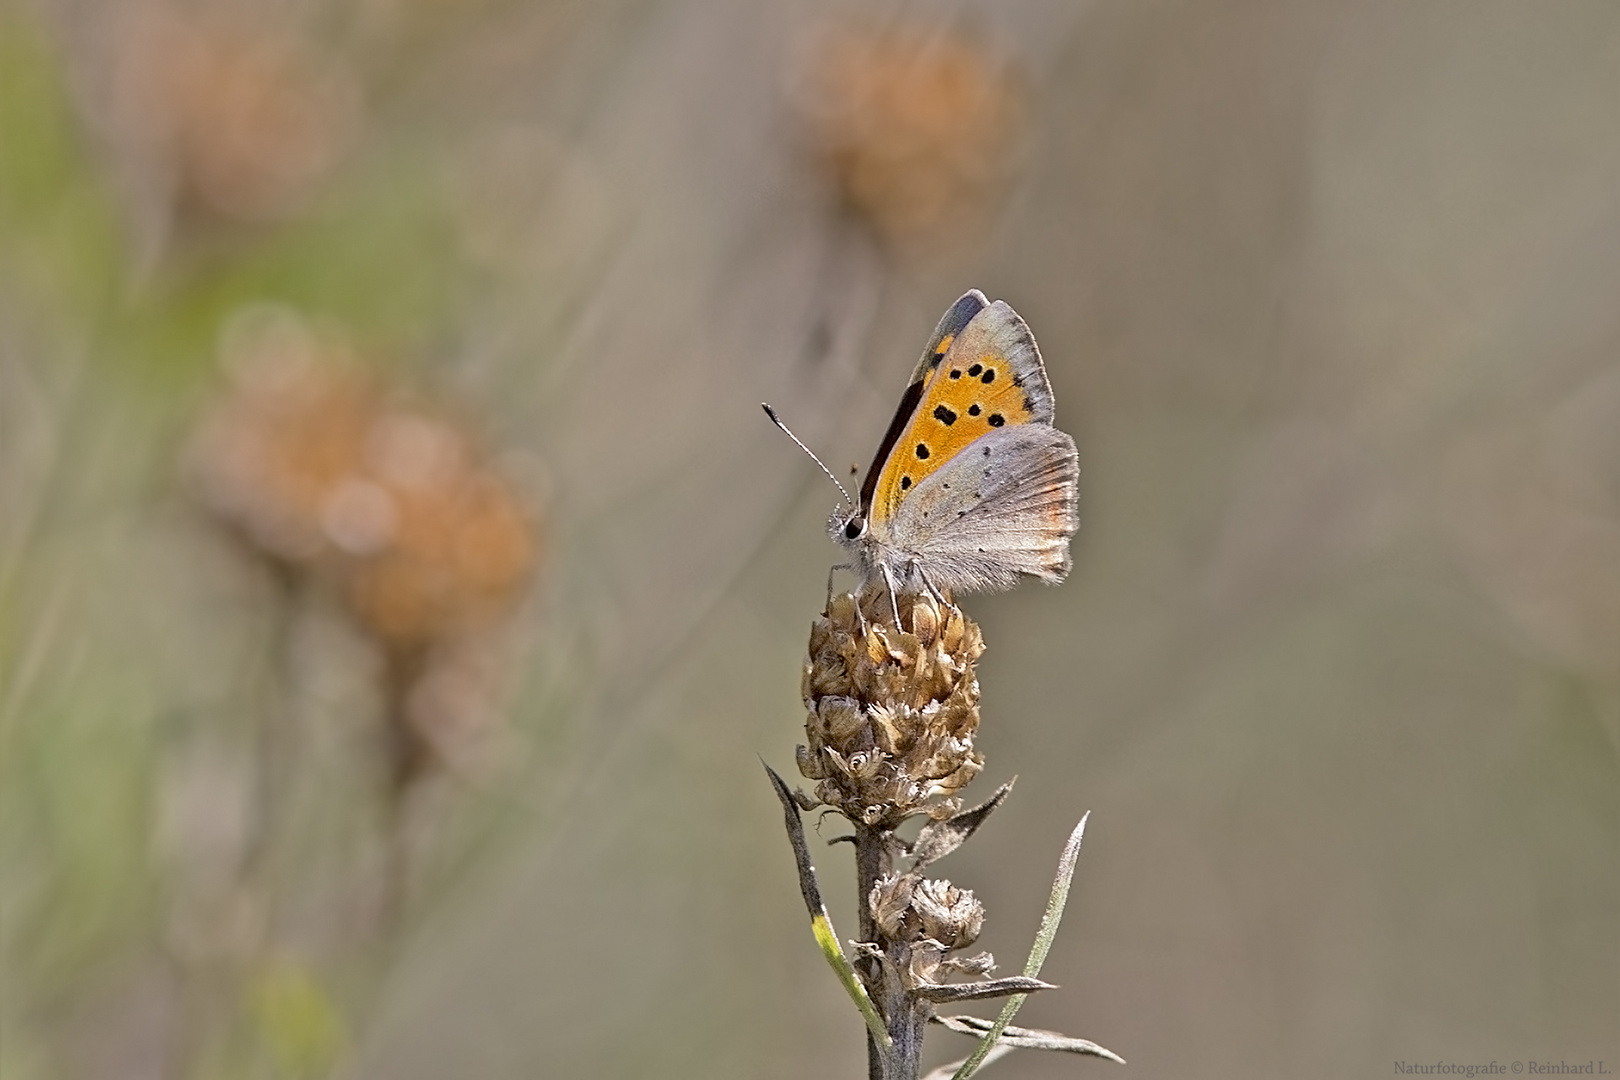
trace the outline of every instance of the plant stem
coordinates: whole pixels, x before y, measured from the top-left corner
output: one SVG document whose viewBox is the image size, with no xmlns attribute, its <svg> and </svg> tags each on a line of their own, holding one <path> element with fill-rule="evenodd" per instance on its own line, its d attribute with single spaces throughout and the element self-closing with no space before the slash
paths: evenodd
<svg viewBox="0 0 1620 1080">
<path fill-rule="evenodd" d="M 926 1004 L 907 990 L 875 957 L 863 956 L 855 964 L 889 1032 L 894 1045 L 886 1051 L 868 1033 L 869 1080 L 915 1080 L 920 1075 L 922 1042 L 927 1021 Z M 857 825 L 855 836 L 860 941 L 875 942 L 886 950 L 887 944 L 875 923 L 869 899 L 878 880 L 892 870 L 891 835 L 887 829 Z"/>
</svg>

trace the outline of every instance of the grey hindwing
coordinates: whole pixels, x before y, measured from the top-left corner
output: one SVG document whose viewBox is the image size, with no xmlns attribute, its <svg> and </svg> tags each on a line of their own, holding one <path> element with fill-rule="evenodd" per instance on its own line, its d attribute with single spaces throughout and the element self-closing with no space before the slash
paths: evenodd
<svg viewBox="0 0 1620 1080">
<path fill-rule="evenodd" d="M 981 437 L 920 483 L 899 508 L 891 535 L 905 540 L 904 549 L 890 552 L 895 572 L 904 577 L 911 556 L 919 556 L 930 580 L 940 589 L 968 591 L 1011 587 L 1022 572 L 1051 581 L 1061 580 L 1070 569 L 1069 537 L 1078 525 L 1077 502 L 1078 462 L 1074 441 L 1065 433 L 1041 423 L 996 430 Z"/>
</svg>

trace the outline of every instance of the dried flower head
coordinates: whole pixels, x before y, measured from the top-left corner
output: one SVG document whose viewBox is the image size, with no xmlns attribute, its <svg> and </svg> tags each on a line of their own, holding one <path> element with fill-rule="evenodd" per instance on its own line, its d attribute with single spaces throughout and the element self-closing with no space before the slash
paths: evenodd
<svg viewBox="0 0 1620 1080">
<path fill-rule="evenodd" d="M 333 593 L 381 655 L 395 788 L 408 788 L 429 763 L 461 754 L 491 727 L 501 617 L 524 595 L 539 555 L 538 528 L 528 505 L 502 477 L 466 423 L 420 401 L 409 401 L 360 367 L 346 349 L 318 335 L 292 313 L 260 310 L 240 316 L 226 346 L 235 389 L 210 410 L 190 448 L 189 465 L 200 502 L 262 557 L 291 576 Z"/>
<path fill-rule="evenodd" d="M 130 4 L 111 27 L 111 114 L 107 118 L 117 139 L 166 173 L 183 203 L 227 218 L 263 220 L 282 216 L 301 202 L 335 163 L 351 135 L 358 112 L 357 84 L 353 76 L 268 20 L 230 19 L 164 2 Z"/>
<path fill-rule="evenodd" d="M 230 352 L 234 389 L 210 409 L 188 451 L 189 469 L 203 505 L 266 556 L 295 565 L 330 560 L 353 532 L 343 495 L 353 475 L 372 415 L 378 407 L 378 387 L 356 370 L 353 357 L 337 343 L 318 340 L 299 319 L 279 315 L 257 324 Z"/>
<path fill-rule="evenodd" d="M 1022 130 L 1022 99 L 1006 62 L 968 36 L 926 27 L 902 27 L 878 31 L 843 31 L 827 39 L 815 54 L 804 106 L 823 155 L 844 200 L 890 241 L 906 241 L 983 211 L 1009 176 Z"/>
<path fill-rule="evenodd" d="M 926 595 L 902 595 L 898 601 L 901 626 L 896 627 L 887 591 L 871 587 L 860 594 L 833 597 L 826 613 L 813 623 L 802 685 L 808 745 L 799 747 L 798 764 L 803 775 L 818 782 L 815 796 L 859 824 L 891 828 L 906 817 L 925 812 L 938 819 L 954 812 L 959 803 L 950 797 L 981 771 L 983 760 L 972 744 L 979 720 L 978 689 L 974 666 L 984 647 L 977 626 L 957 608 Z"/>
<path fill-rule="evenodd" d="M 203 503 L 269 558 L 305 569 L 333 585 L 363 628 L 389 648 L 420 648 L 487 624 L 521 595 L 538 554 L 535 527 L 525 503 L 491 467 L 487 456 L 467 428 L 426 405 L 401 403 L 358 367 L 344 349 L 320 340 L 292 316 L 269 319 L 237 343 L 235 392 L 213 408 L 191 450 L 192 467 Z"/>
</svg>

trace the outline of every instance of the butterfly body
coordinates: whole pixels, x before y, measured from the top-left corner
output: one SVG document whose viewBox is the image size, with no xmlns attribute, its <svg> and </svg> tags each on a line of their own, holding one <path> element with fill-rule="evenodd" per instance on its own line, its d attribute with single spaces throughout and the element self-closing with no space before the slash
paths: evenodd
<svg viewBox="0 0 1620 1080">
<path fill-rule="evenodd" d="M 1010 588 L 1023 573 L 1057 583 L 1070 570 L 1069 539 L 1077 526 L 1078 459 L 1072 438 L 1053 426 L 1054 399 L 1041 357 L 1027 326 L 1010 307 L 973 289 L 947 310 L 919 363 L 861 487 L 857 506 L 840 505 L 829 522 L 830 535 L 847 549 L 864 583 L 881 578 L 892 590 L 948 593 Z"/>
</svg>

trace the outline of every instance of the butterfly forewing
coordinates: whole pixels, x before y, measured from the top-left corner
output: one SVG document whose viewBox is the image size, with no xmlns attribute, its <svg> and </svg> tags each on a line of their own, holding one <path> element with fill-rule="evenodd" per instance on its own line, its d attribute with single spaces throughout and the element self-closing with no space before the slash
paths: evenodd
<svg viewBox="0 0 1620 1080">
<path fill-rule="evenodd" d="M 1051 424 L 1054 400 L 1035 342 L 1023 320 L 999 300 L 980 309 L 958 333 L 936 336 L 932 353 L 925 353 L 917 373 L 933 368 L 918 392 L 915 379 L 901 405 L 876 467 L 863 484 L 862 501 L 869 523 L 880 533 L 892 532 L 884 526 L 895 518 L 908 493 L 977 440 L 997 430 L 1029 424 Z M 940 326 L 942 330 L 969 298 L 983 294 L 970 293 L 955 305 Z"/>
<path fill-rule="evenodd" d="M 982 310 L 989 306 L 987 298 L 979 290 L 969 290 L 952 305 L 943 316 L 914 370 L 891 423 L 864 477 L 860 493 L 860 510 L 869 517 L 872 506 L 873 495 L 891 451 L 910 421 L 932 373 L 940 364 L 957 337 Z"/>
</svg>

